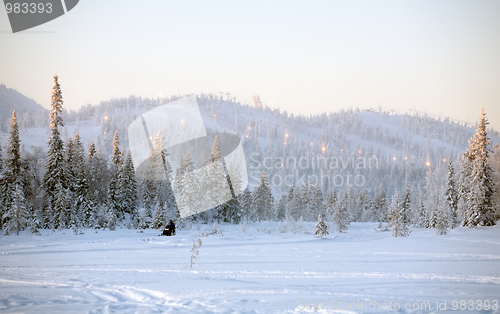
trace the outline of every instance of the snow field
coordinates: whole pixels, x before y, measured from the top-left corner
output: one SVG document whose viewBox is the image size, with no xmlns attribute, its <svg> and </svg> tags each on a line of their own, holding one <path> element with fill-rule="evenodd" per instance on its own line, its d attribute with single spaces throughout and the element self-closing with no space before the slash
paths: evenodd
<svg viewBox="0 0 500 314">
<path fill-rule="evenodd" d="M 211 225 L 193 225 L 192 230 L 180 229 L 174 237 L 159 237 L 160 231 L 148 229 L 141 233 L 128 229 L 85 231 L 84 235 L 74 236 L 70 230 L 59 231 L 41 230 L 42 236 L 27 235 L 24 231 L 20 236 L 0 236 L 0 312 L 5 313 L 309 313 L 346 313 L 381 312 L 388 313 L 430 313 L 428 310 L 399 310 L 356 306 L 369 302 L 383 304 L 430 304 L 432 312 L 436 312 L 436 302 L 446 302 L 447 310 L 452 311 L 452 301 L 463 300 L 500 300 L 500 227 L 466 228 L 451 229 L 447 236 L 436 236 L 434 229 L 415 229 L 409 237 L 395 238 L 388 232 L 378 231 L 376 223 L 353 223 L 346 233 L 338 233 L 329 226 L 330 234 L 324 239 L 315 238 L 312 233 L 315 223 L 305 223 L 307 231 L 302 234 L 279 233 L 280 222 L 249 223 L 244 229 L 242 225 L 217 225 L 223 234 L 205 236 L 193 269 L 189 269 L 190 249 L 198 235 L 211 231 Z M 310 308 L 316 304 L 328 303 L 329 310 L 320 311 Z M 335 311 L 334 305 L 352 304 L 348 311 Z M 483 313 L 495 313 L 492 309 Z"/>
</svg>

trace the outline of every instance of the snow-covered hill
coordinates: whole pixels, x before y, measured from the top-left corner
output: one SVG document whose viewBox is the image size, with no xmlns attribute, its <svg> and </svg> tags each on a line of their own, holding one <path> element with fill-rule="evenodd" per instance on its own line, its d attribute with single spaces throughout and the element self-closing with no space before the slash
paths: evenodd
<svg viewBox="0 0 500 314">
<path fill-rule="evenodd" d="M 42 106 L 26 96 L 14 89 L 8 88 L 4 84 L 0 84 L 0 130 L 4 131 L 8 130 L 9 123 L 13 110 L 16 110 L 17 115 L 20 116 L 28 114 L 32 115 L 41 111 L 48 113 L 47 109 Z"/>
<path fill-rule="evenodd" d="M 284 182 L 288 177 L 296 187 L 308 181 L 324 181 L 322 185 L 325 191 L 333 186 L 345 189 L 350 184 L 357 188 L 366 188 L 370 191 L 383 183 L 387 190 L 400 186 L 405 178 L 416 183 L 423 182 L 426 170 L 443 164 L 450 158 L 456 159 L 468 146 L 468 141 L 476 130 L 446 118 L 439 119 L 423 114 L 394 114 L 378 111 L 343 110 L 338 112 L 311 116 L 295 116 L 279 109 L 261 108 L 226 100 L 213 95 L 196 95 L 205 126 L 211 134 L 223 132 L 237 133 L 241 138 L 246 156 L 250 187 L 255 184 L 261 170 L 266 171 L 274 191 L 280 194 L 285 192 L 292 186 Z M 75 112 L 66 112 L 63 116 L 66 126 L 62 131 L 63 136 L 70 136 L 78 131 L 86 148 L 93 140 L 104 153 L 110 154 L 113 132 L 117 129 L 123 148 L 128 149 L 127 127 L 139 116 L 154 108 L 175 101 L 178 97 L 151 99 L 132 96 L 124 99 L 114 99 L 102 102 L 98 105 L 88 105 Z M 28 150 L 38 146 L 45 149 L 48 138 L 46 123 L 47 117 L 45 113 L 32 121 L 34 115 L 20 117 L 21 141 Z M 490 132 L 491 143 L 500 142 L 499 132 Z M 6 145 L 6 133 L 1 138 L 2 145 Z M 359 178 L 357 186 L 351 181 L 355 178 Z M 168 143 L 168 134 L 164 134 Z M 197 161 L 197 155 L 192 158 Z"/>
</svg>

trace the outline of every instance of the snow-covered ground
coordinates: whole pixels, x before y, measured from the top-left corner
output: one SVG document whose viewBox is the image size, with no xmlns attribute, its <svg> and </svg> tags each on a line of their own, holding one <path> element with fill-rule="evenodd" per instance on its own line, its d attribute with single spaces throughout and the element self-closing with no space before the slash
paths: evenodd
<svg viewBox="0 0 500 314">
<path fill-rule="evenodd" d="M 190 248 L 199 234 L 210 231 L 212 226 L 204 225 L 178 231 L 174 237 L 159 237 L 157 230 L 146 230 L 142 233 L 127 229 L 97 231 L 87 230 L 84 235 L 73 236 L 71 231 L 43 231 L 41 236 L 26 235 L 0 236 L 0 312 L 5 313 L 282 313 L 322 312 L 312 308 L 319 303 L 330 314 L 339 306 L 351 309 L 343 312 L 393 312 L 397 303 L 401 308 L 400 313 L 430 313 L 429 308 L 421 310 L 428 303 L 432 312 L 437 312 L 437 302 L 451 312 L 454 305 L 471 308 L 470 300 L 481 301 L 483 308 L 490 301 L 489 313 L 500 312 L 491 309 L 500 301 L 500 226 L 473 229 L 459 228 L 452 230 L 445 236 L 435 236 L 435 230 L 414 230 L 408 238 L 392 238 L 390 232 L 380 232 L 373 223 L 354 223 L 346 233 L 331 232 L 327 239 L 316 239 L 312 234 L 314 223 L 306 223 L 306 234 L 278 233 L 279 223 L 249 223 L 245 228 L 241 225 L 218 225 L 222 233 L 201 238 L 203 242 L 193 269 L 189 268 Z M 480 302 L 476 302 L 473 308 L 478 309 Z M 404 310 L 404 306 L 416 309 Z"/>
</svg>

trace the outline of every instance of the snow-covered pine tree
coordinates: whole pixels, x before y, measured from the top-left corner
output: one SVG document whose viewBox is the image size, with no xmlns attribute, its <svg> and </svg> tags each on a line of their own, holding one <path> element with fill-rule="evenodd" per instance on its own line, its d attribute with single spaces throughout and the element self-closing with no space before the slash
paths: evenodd
<svg viewBox="0 0 500 314">
<path fill-rule="evenodd" d="M 192 215 L 197 213 L 200 206 L 200 196 L 196 194 L 199 189 L 197 180 L 194 176 L 194 164 L 192 161 L 189 152 L 183 158 L 180 166 L 177 170 L 176 177 L 174 183 L 175 194 L 181 196 L 176 199 L 178 210 L 184 217 Z"/>
<path fill-rule="evenodd" d="M 401 203 L 402 216 L 403 218 L 404 224 L 408 226 L 410 223 L 411 214 L 410 211 L 410 204 L 411 206 L 410 200 L 411 194 L 409 185 L 408 180 L 408 173 L 405 177 L 405 187 L 403 197 Z"/>
<path fill-rule="evenodd" d="M 495 143 L 492 153 L 490 156 L 490 164 L 493 171 L 493 188 L 494 186 L 493 193 L 494 193 L 493 198 L 493 207 L 496 208 L 495 216 L 495 220 L 500 220 L 500 145 L 497 143 Z"/>
<path fill-rule="evenodd" d="M 76 132 L 74 142 L 74 156 L 73 171 L 75 178 L 73 191 L 74 205 L 74 209 L 76 212 L 76 219 L 78 223 L 77 227 L 87 226 L 91 215 L 93 214 L 93 210 L 94 204 L 92 203 L 92 199 L 89 194 L 89 185 L 85 171 L 85 166 L 86 164 L 83 146 L 81 142 L 81 138 Z"/>
<path fill-rule="evenodd" d="M 447 205 L 449 206 L 450 214 L 450 219 L 451 227 L 453 228 L 457 222 L 458 203 L 458 199 L 457 192 L 455 186 L 455 177 L 453 163 L 450 157 L 448 164 L 447 183 L 446 191 L 446 195 Z"/>
<path fill-rule="evenodd" d="M 285 219 L 288 206 L 288 195 L 286 194 L 282 194 L 278 200 L 275 205 L 275 209 L 273 217 L 276 221 L 282 221 Z"/>
<path fill-rule="evenodd" d="M 123 218 L 123 213 L 122 211 L 123 207 L 120 188 L 121 174 L 123 163 L 120 150 L 118 133 L 119 132 L 115 131 L 112 152 L 111 161 L 109 169 L 110 173 L 110 179 L 108 187 L 108 219 L 115 220 L 114 222 L 109 221 L 109 225 L 112 225 L 114 229 L 116 222 L 114 217 L 119 219 Z"/>
<path fill-rule="evenodd" d="M 166 218 L 164 214 L 164 209 L 157 197 L 155 208 L 155 210 L 153 214 L 152 221 L 150 227 L 154 229 L 159 229 L 163 227 L 161 226 L 164 226 L 166 222 Z"/>
<path fill-rule="evenodd" d="M 289 207 L 287 215 L 288 216 L 295 221 L 297 221 L 302 215 L 304 208 L 304 204 L 303 206 L 300 190 L 292 188 L 290 188 L 288 196 L 289 202 Z"/>
<path fill-rule="evenodd" d="M 37 235 L 41 235 L 40 234 L 38 230 L 39 226 L 39 221 L 36 212 L 35 207 L 32 205 L 28 205 L 27 208 L 27 214 L 28 212 L 27 221 L 27 225 L 29 234 Z"/>
<path fill-rule="evenodd" d="M 180 217 L 177 207 L 173 190 L 172 181 L 173 183 L 172 168 L 167 158 L 169 155 L 165 148 L 165 138 L 159 130 L 153 142 L 154 149 L 152 154 L 160 163 L 159 167 L 165 175 L 165 179 L 158 182 L 155 188 L 156 194 L 160 200 L 160 206 L 165 210 L 163 214 L 165 218 L 164 224 L 166 224 L 168 218 L 176 219 Z"/>
<path fill-rule="evenodd" d="M 489 164 L 489 140 L 487 133 L 486 125 L 488 124 L 483 108 L 477 125 L 476 133 L 469 142 L 470 146 L 464 156 L 472 165 L 472 170 L 469 178 L 470 182 L 469 189 L 468 205 L 462 223 L 463 226 L 473 227 L 478 225 L 489 226 L 494 225 L 494 211 L 492 205 L 493 188 L 492 179 L 492 170 Z"/>
<path fill-rule="evenodd" d="M 447 204 L 441 204 L 434 210 L 436 218 L 435 227 L 437 229 L 436 234 L 439 235 L 446 235 L 448 230 L 447 229 L 447 228 L 450 224 L 450 219 L 449 214 L 448 216 L 449 211 L 446 205 Z"/>
<path fill-rule="evenodd" d="M 54 85 L 52 90 L 51 103 L 51 109 L 49 117 L 51 134 L 48 143 L 49 148 L 47 154 L 47 160 L 45 168 L 45 173 L 43 181 L 44 191 L 44 206 L 42 214 L 44 218 L 42 222 L 42 228 L 59 228 L 59 219 L 51 219 L 52 215 L 60 217 L 62 213 L 58 212 L 62 207 L 54 205 L 58 202 L 57 196 L 62 195 L 66 195 L 65 191 L 67 188 L 67 182 L 65 174 L 64 145 L 60 135 L 59 128 L 64 126 L 61 116 L 63 108 L 63 99 L 57 75 L 54 75 Z M 50 226 L 51 222 L 56 222 L 57 226 Z"/>
<path fill-rule="evenodd" d="M 348 194 L 347 192 L 342 195 L 343 196 L 337 198 L 337 201 L 334 207 L 333 217 L 333 222 L 336 226 L 338 232 L 342 232 L 348 229 L 348 227 L 350 223 L 350 216 L 348 210 Z"/>
<path fill-rule="evenodd" d="M 19 236 L 19 231 L 23 230 L 26 226 L 26 215 L 27 215 L 24 196 L 24 193 L 19 185 L 16 185 L 13 195 L 13 200 L 9 208 L 4 215 L 5 223 L 4 227 L 5 235 L 9 235 L 15 232 Z"/>
<path fill-rule="evenodd" d="M 16 114 L 13 110 L 10 128 L 10 132 L 9 139 L 6 150 L 5 163 L 3 174 L 2 183 L 3 186 L 2 191 L 3 195 L 1 196 L 3 205 L 7 213 L 12 206 L 13 206 L 14 198 L 17 193 L 16 189 L 19 188 L 21 191 L 23 200 L 24 202 L 24 189 L 22 177 L 23 164 L 21 159 L 20 148 L 19 130 L 18 128 Z M 7 218 L 5 218 L 0 224 L 5 223 Z"/>
<path fill-rule="evenodd" d="M 472 170 L 472 165 L 471 160 L 467 151 L 464 155 L 463 153 L 460 162 L 460 169 L 458 181 L 458 188 L 457 186 L 458 194 L 458 211 L 459 219 L 463 222 L 465 219 L 465 214 L 467 210 L 469 202 L 470 182 L 470 177 Z"/>
<path fill-rule="evenodd" d="M 386 195 L 383 184 L 380 184 L 374 200 L 376 204 L 377 214 L 377 220 L 379 223 L 379 228 L 383 227 L 382 226 L 382 223 L 388 221 L 388 215 L 387 204 Z"/>
<path fill-rule="evenodd" d="M 227 178 L 224 161 L 221 157 L 220 143 L 217 135 L 216 135 L 213 143 L 209 160 L 210 162 L 206 179 L 204 182 L 207 186 L 207 190 L 208 194 L 205 194 L 205 199 L 211 202 L 211 206 L 214 206 L 215 219 L 222 221 L 227 221 L 228 212 L 228 207 L 224 203 L 232 198 Z"/>
<path fill-rule="evenodd" d="M 264 220 L 271 212 L 274 201 L 269 183 L 268 182 L 266 173 L 263 170 L 261 173 L 260 179 L 252 194 L 252 213 L 254 217 L 258 220 Z"/>
<path fill-rule="evenodd" d="M 132 157 L 130 150 L 129 150 L 126 155 L 122 173 L 121 182 L 121 187 L 123 199 L 122 201 L 123 205 L 124 212 L 128 213 L 133 221 L 137 218 L 137 203 L 138 199 L 137 190 L 137 181 L 134 168 Z"/>
<path fill-rule="evenodd" d="M 427 211 L 424 204 L 424 197 L 421 191 L 418 200 L 418 207 L 417 216 L 415 220 L 414 227 L 419 228 L 429 228 L 429 218 L 427 214 Z"/>
<path fill-rule="evenodd" d="M 310 182 L 306 182 L 308 183 L 303 184 L 298 191 L 300 196 L 303 207 L 304 212 L 301 213 L 301 214 L 303 218 L 304 216 L 307 221 L 311 221 L 316 216 L 312 214 L 313 210 L 310 193 Z"/>
<path fill-rule="evenodd" d="M 147 208 L 143 208 L 141 212 L 140 211 L 138 226 L 139 229 L 147 229 L 151 226 L 152 216 L 151 209 Z"/>
<path fill-rule="evenodd" d="M 242 218 L 248 220 L 250 219 L 251 212 L 252 194 L 252 193 L 248 186 L 243 190 L 243 192 L 238 196 L 238 200 L 242 207 Z"/>
<path fill-rule="evenodd" d="M 66 154 L 65 158 L 66 166 L 65 164 L 66 173 L 65 171 L 67 186 L 69 191 L 74 192 L 76 185 L 76 153 L 75 144 L 73 138 L 69 137 L 67 139 L 65 154 Z M 73 203 L 72 199 L 68 200 Z"/>
<path fill-rule="evenodd" d="M 329 234 L 327 230 L 328 229 L 326 224 L 323 221 L 322 216 L 320 213 L 318 216 L 317 224 L 315 225 L 314 234 L 317 237 L 321 238 Z"/>
<path fill-rule="evenodd" d="M 328 221 L 332 221 L 335 210 L 335 205 L 337 201 L 337 198 L 335 190 L 331 190 L 329 191 L 328 191 L 324 202 L 324 206 L 326 214 L 326 218 Z"/>
<path fill-rule="evenodd" d="M 108 229 L 112 231 L 113 231 L 116 229 L 116 225 L 118 217 L 117 218 L 116 211 L 112 208 L 111 207 L 107 208 L 108 211 L 106 215 L 107 225 Z"/>
<path fill-rule="evenodd" d="M 389 215 L 388 213 L 389 221 L 389 225 L 392 230 L 392 237 L 405 237 L 409 235 L 409 230 L 407 224 L 405 224 L 403 213 L 403 204 L 399 200 L 399 192 L 396 188 L 395 194 L 394 192 L 391 203 L 389 209 Z"/>
<path fill-rule="evenodd" d="M 309 189 L 310 201 L 311 208 L 313 213 L 318 215 L 322 215 L 324 218 L 325 210 L 323 205 L 324 201 L 322 191 L 318 185 L 311 185 Z"/>
</svg>

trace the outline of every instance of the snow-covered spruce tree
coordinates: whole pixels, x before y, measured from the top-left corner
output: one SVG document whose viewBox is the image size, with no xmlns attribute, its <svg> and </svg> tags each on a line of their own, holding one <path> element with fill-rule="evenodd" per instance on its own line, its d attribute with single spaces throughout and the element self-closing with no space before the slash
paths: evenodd
<svg viewBox="0 0 500 314">
<path fill-rule="evenodd" d="M 328 191 L 324 202 L 324 206 L 326 214 L 326 217 L 327 221 L 333 221 L 333 216 L 335 211 L 335 207 L 337 200 L 337 198 L 335 190 L 332 190 Z"/>
<path fill-rule="evenodd" d="M 494 211 L 492 205 L 493 188 L 492 175 L 492 170 L 489 164 L 489 139 L 487 135 L 486 125 L 488 124 L 483 108 L 477 126 L 476 133 L 470 141 L 470 147 L 464 155 L 465 159 L 472 164 L 472 170 L 469 179 L 470 181 L 467 208 L 461 225 L 471 227 L 480 225 L 485 226 L 489 226 L 494 225 Z"/>
<path fill-rule="evenodd" d="M 164 208 L 165 222 L 163 223 L 167 223 L 167 219 L 176 219 L 180 217 L 180 213 L 178 211 L 174 195 L 172 183 L 174 181 L 172 168 L 168 160 L 169 153 L 165 150 L 165 139 L 160 130 L 158 133 L 154 141 L 155 154 L 157 154 L 162 164 L 162 168 L 165 174 L 166 179 L 159 182 L 157 186 L 157 194 L 160 198 L 162 207 Z"/>
<path fill-rule="evenodd" d="M 447 204 L 440 204 L 434 211 L 436 216 L 435 221 L 435 228 L 437 229 L 436 234 L 439 235 L 446 235 L 448 230 L 447 229 L 447 228 L 450 224 L 449 210 L 448 209 L 446 205 Z"/>
<path fill-rule="evenodd" d="M 318 220 L 314 230 L 314 234 L 315 236 L 320 238 L 329 234 L 327 230 L 328 229 L 326 224 L 323 221 L 321 213 L 319 216 L 318 214 Z"/>
<path fill-rule="evenodd" d="M 234 192 L 234 194 L 236 197 L 240 195 L 246 187 L 243 186 L 242 175 L 242 171 L 240 163 L 238 158 L 236 157 L 229 163 L 228 168 L 228 173 L 230 177 L 231 183 L 231 187 Z"/>
<path fill-rule="evenodd" d="M 19 236 L 19 231 L 23 230 L 26 226 L 26 215 L 27 215 L 24 196 L 24 193 L 19 185 L 16 185 L 13 195 L 13 200 L 8 210 L 4 215 L 5 223 L 4 229 L 7 236 L 15 232 Z"/>
<path fill-rule="evenodd" d="M 324 215 L 325 211 L 323 204 L 324 202 L 323 195 L 319 186 L 317 185 L 311 185 L 309 189 L 310 201 L 310 205 L 312 206 L 311 211 L 313 213 L 319 215 Z"/>
<path fill-rule="evenodd" d="M 13 206 L 14 199 L 18 191 L 16 191 L 18 187 L 21 191 L 23 199 L 24 201 L 24 189 L 22 175 L 23 164 L 21 160 L 19 132 L 15 110 L 13 112 L 10 127 L 10 135 L 6 150 L 5 163 L 2 181 L 3 188 L 2 189 L 2 202 L 6 212 Z M 1 219 L 0 226 L 5 223 L 8 216 L 5 218 Z"/>
<path fill-rule="evenodd" d="M 457 222 L 458 203 L 458 199 L 454 178 L 455 177 L 453 163 L 450 157 L 448 164 L 447 184 L 446 191 L 446 198 L 450 213 L 451 213 L 450 218 L 451 227 L 453 228 Z"/>
<path fill-rule="evenodd" d="M 74 209 L 76 212 L 76 219 L 79 224 L 77 227 L 83 226 L 87 227 L 90 217 L 93 213 L 94 204 L 92 203 L 92 199 L 89 194 L 89 185 L 85 171 L 85 164 L 86 164 L 83 146 L 81 142 L 81 138 L 77 132 L 74 141 L 74 149 L 73 166 L 72 166 L 75 179 L 73 189 Z"/>
<path fill-rule="evenodd" d="M 282 221 L 285 219 L 287 211 L 288 205 L 288 195 L 283 193 L 275 204 L 275 206 L 273 218 L 277 221 Z"/>
<path fill-rule="evenodd" d="M 304 204 L 303 206 L 300 190 L 292 188 L 290 188 L 288 196 L 289 200 L 289 209 L 287 215 L 292 219 L 296 221 L 301 217 L 304 209 Z"/>
<path fill-rule="evenodd" d="M 67 186 L 69 191 L 73 193 L 76 187 L 76 163 L 75 159 L 76 155 L 75 143 L 72 137 L 68 137 L 67 140 L 65 152 L 65 158 L 66 166 L 65 164 L 66 173 L 65 171 Z M 73 202 L 72 197 L 69 201 Z"/>
<path fill-rule="evenodd" d="M 469 159 L 467 152 L 464 155 L 463 153 L 460 162 L 460 170 L 458 178 L 458 188 L 457 186 L 458 194 L 458 217 L 462 223 L 465 219 L 465 214 L 467 211 L 469 201 L 470 183 L 470 177 L 472 170 L 472 164 Z"/>
<path fill-rule="evenodd" d="M 197 193 L 198 189 L 198 182 L 194 175 L 194 165 L 188 152 L 183 158 L 180 166 L 177 171 L 174 183 L 174 187 L 176 195 L 180 195 L 176 201 L 179 212 L 183 213 L 183 216 L 189 216 L 197 213 L 200 206 L 200 197 Z"/>
<path fill-rule="evenodd" d="M 59 217 L 63 214 L 59 212 L 62 206 L 54 206 L 57 202 L 58 195 L 66 195 L 67 183 L 65 173 L 64 146 L 63 141 L 60 136 L 59 127 L 64 127 L 61 116 L 63 108 L 63 99 L 57 75 L 54 75 L 54 85 L 52 90 L 51 103 L 51 109 L 49 117 L 51 134 L 48 143 L 49 148 L 47 154 L 47 160 L 45 168 L 45 173 L 43 181 L 44 191 L 44 202 L 42 228 L 60 228 L 60 219 L 52 219 L 52 215 Z M 53 223 L 56 225 L 51 225 Z"/>
<path fill-rule="evenodd" d="M 122 202 L 124 211 L 129 214 L 132 220 L 138 219 L 137 208 L 137 203 L 138 199 L 137 190 L 137 181 L 136 177 L 132 158 L 130 150 L 127 153 L 123 167 L 120 185 L 121 185 L 122 198 Z"/>
<path fill-rule="evenodd" d="M 396 188 L 395 194 L 394 192 L 391 203 L 389 207 L 389 212 L 388 216 L 389 220 L 389 225 L 392 230 L 392 237 L 405 237 L 409 235 L 409 230 L 407 226 L 404 221 L 402 205 L 399 201 L 399 192 Z"/>
<path fill-rule="evenodd" d="M 410 211 L 410 189 L 408 185 L 407 179 L 407 175 L 405 178 L 405 188 L 402 200 L 401 202 L 401 206 L 402 216 L 404 224 L 408 226 L 410 223 L 410 216 L 411 218 Z"/>
<path fill-rule="evenodd" d="M 377 220 L 379 223 L 379 228 L 381 228 L 383 222 L 387 222 L 388 220 L 387 204 L 386 195 L 384 188 L 382 184 L 380 184 L 378 189 L 377 194 L 374 199 L 375 203 L 376 203 L 377 215 Z"/>
<path fill-rule="evenodd" d="M 57 187 L 58 194 L 57 194 L 53 204 L 53 210 L 54 216 L 53 214 L 52 228 L 54 229 L 61 230 L 70 227 L 70 216 L 72 208 L 70 201 L 70 192 L 68 189 L 64 189 L 60 187 Z"/>
<path fill-rule="evenodd" d="M 107 215 L 106 213 L 107 226 L 109 230 L 113 231 L 116 229 L 116 225 L 118 217 L 117 218 L 116 212 L 113 208 L 109 207 L 108 210 Z"/>
<path fill-rule="evenodd" d="M 422 194 L 422 192 L 421 191 L 419 197 L 418 202 L 418 206 L 417 217 L 414 224 L 414 227 L 419 228 L 429 228 L 429 218 L 424 203 L 424 198 Z"/>
<path fill-rule="evenodd" d="M 347 230 L 350 223 L 350 217 L 351 217 L 348 211 L 348 196 L 347 191 L 342 197 L 338 197 L 334 209 L 332 218 L 333 222 L 336 226 L 338 232 L 342 232 Z"/>
<path fill-rule="evenodd" d="M 27 214 L 28 212 L 27 221 L 27 225 L 29 234 L 38 235 L 40 235 L 40 232 L 38 230 L 40 226 L 39 222 L 34 205 L 28 205 L 27 208 Z"/>
<path fill-rule="evenodd" d="M 204 198 L 209 201 L 211 206 L 215 207 L 214 209 L 215 219 L 219 221 L 228 221 L 227 217 L 228 215 L 228 207 L 224 203 L 232 198 L 230 191 L 226 173 L 224 160 L 221 157 L 220 143 L 216 134 L 211 150 L 211 154 L 209 159 L 210 163 L 208 167 L 208 173 L 205 181 L 207 193 Z"/>
<path fill-rule="evenodd" d="M 115 131 L 113 143 L 112 153 L 110 165 L 110 179 L 108 187 L 108 219 L 114 220 L 113 222 L 109 221 L 109 226 L 113 225 L 113 228 L 115 228 L 116 221 L 115 217 L 119 219 L 123 218 L 123 214 L 122 209 L 123 207 L 120 188 L 121 174 L 123 163 L 119 145 L 119 140 L 118 133 L 119 132 Z"/>
<path fill-rule="evenodd" d="M 154 229 L 158 229 L 162 228 L 165 224 L 166 217 L 165 216 L 164 209 L 157 197 L 157 199 L 154 213 L 153 214 L 152 221 L 150 225 L 150 227 Z"/>
<path fill-rule="evenodd" d="M 495 220 L 500 220 L 500 146 L 497 142 L 493 147 L 493 151 L 490 157 L 490 164 L 493 171 L 493 194 L 494 192 L 493 199 L 493 207 L 496 208 L 495 216 Z"/>
<path fill-rule="evenodd" d="M 274 201 L 269 183 L 268 182 L 266 173 L 263 170 L 261 173 L 260 179 L 252 194 L 252 213 L 254 217 L 258 220 L 264 220 L 271 212 Z"/>
<path fill-rule="evenodd" d="M 252 194 L 251 190 L 247 186 L 243 191 L 238 197 L 238 200 L 242 207 L 242 218 L 249 220 L 250 218 L 251 212 Z"/>
</svg>

